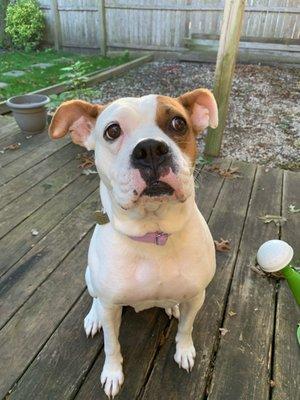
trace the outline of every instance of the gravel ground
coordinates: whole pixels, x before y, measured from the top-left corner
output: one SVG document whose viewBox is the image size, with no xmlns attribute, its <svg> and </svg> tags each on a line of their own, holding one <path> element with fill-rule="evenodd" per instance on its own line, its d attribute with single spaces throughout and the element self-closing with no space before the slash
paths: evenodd
<svg viewBox="0 0 300 400">
<path fill-rule="evenodd" d="M 231 157 L 235 159 L 263 164 L 269 167 L 279 166 L 289 169 L 300 170 L 300 111 L 299 70 L 290 68 L 282 68 L 265 66 L 243 65 L 237 65 L 232 92 L 227 126 L 224 135 L 221 157 Z M 139 96 L 154 93 L 175 96 L 190 90 L 200 87 L 212 88 L 215 66 L 208 64 L 188 63 L 169 61 L 158 61 L 149 63 L 118 78 L 105 82 L 99 86 L 101 98 L 92 100 L 104 103 L 120 97 L 129 96 Z M 200 140 L 200 146 L 203 151 L 203 140 Z"/>
</svg>

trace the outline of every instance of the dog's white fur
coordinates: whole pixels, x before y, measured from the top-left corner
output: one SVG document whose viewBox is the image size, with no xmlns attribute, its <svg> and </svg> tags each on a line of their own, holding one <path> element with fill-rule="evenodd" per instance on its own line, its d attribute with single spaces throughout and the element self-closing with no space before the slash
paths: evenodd
<svg viewBox="0 0 300 400">
<path fill-rule="evenodd" d="M 86 273 L 86 283 L 93 302 L 91 309 L 84 321 L 84 327 L 87 335 L 93 335 L 102 328 L 104 335 L 105 362 L 101 376 L 101 381 L 106 394 L 113 397 L 117 394 L 123 382 L 122 359 L 118 338 L 123 306 L 131 306 L 140 311 L 154 306 L 164 308 L 169 316 L 173 315 L 179 318 L 176 345 L 175 361 L 183 368 L 190 371 L 194 365 L 195 351 L 192 339 L 193 321 L 204 300 L 205 290 L 215 273 L 215 253 L 214 244 L 207 224 L 196 206 L 194 198 L 193 166 L 187 154 L 183 153 L 176 143 L 159 128 L 155 119 L 157 107 L 157 95 L 150 95 L 139 98 L 126 98 L 115 101 L 105 108 L 98 117 L 94 128 L 84 143 L 87 148 L 95 150 L 95 163 L 101 179 L 100 194 L 103 207 L 111 222 L 105 225 L 96 225 L 90 245 Z M 176 177 L 171 171 L 164 180 L 175 188 L 175 194 L 169 197 L 144 199 L 140 196 L 145 187 L 145 183 L 138 172 L 130 165 L 130 157 L 135 146 L 142 140 L 149 138 L 164 141 L 170 146 L 178 169 Z M 129 236 L 139 236 L 156 231 L 167 232 L 170 236 L 165 246 L 161 246 L 133 241 Z M 106 125 L 113 121 L 118 121 L 124 133 L 121 138 L 112 143 L 105 141 L 103 135 Z"/>
</svg>

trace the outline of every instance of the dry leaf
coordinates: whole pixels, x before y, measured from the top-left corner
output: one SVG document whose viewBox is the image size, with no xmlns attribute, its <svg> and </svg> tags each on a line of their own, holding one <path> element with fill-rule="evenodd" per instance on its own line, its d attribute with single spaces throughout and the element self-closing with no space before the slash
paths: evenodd
<svg viewBox="0 0 300 400">
<path fill-rule="evenodd" d="M 290 213 L 298 213 L 300 212 L 300 208 L 297 209 L 295 208 L 296 206 L 292 204 L 290 204 L 288 208 Z"/>
<path fill-rule="evenodd" d="M 250 269 L 255 272 L 261 276 L 266 277 L 266 274 L 263 270 L 256 266 L 252 265 L 250 265 Z"/>
<path fill-rule="evenodd" d="M 277 226 L 280 226 L 284 224 L 287 220 L 287 219 L 279 215 L 272 215 L 266 214 L 268 215 L 257 217 L 265 223 L 267 224 L 268 223 L 275 222 L 273 223 Z"/>
<path fill-rule="evenodd" d="M 223 238 L 220 238 L 220 241 L 214 240 L 216 251 L 223 252 L 230 251 L 231 249 L 230 244 L 228 240 L 224 240 Z"/>
<path fill-rule="evenodd" d="M 219 328 L 219 330 L 222 336 L 224 336 L 230 331 L 228 329 L 224 328 Z"/>
<path fill-rule="evenodd" d="M 21 147 L 21 143 L 17 142 L 19 143 L 14 143 L 9 145 L 4 148 L 4 150 L 16 150 L 20 148 Z"/>
<path fill-rule="evenodd" d="M 93 155 L 92 155 L 88 153 L 82 153 L 84 154 L 79 154 L 78 157 L 80 161 L 79 168 L 90 168 L 94 166 L 95 166 L 94 158 Z"/>
<path fill-rule="evenodd" d="M 228 169 L 221 169 L 220 166 L 215 164 L 207 168 L 208 171 L 216 172 L 217 173 L 222 177 L 231 179 L 235 179 L 241 177 L 241 175 L 237 172 L 239 168 L 237 167 L 231 167 Z"/>
<path fill-rule="evenodd" d="M 228 313 L 230 317 L 231 315 L 231 317 L 237 315 L 237 313 L 231 310 L 230 309 Z"/>
<path fill-rule="evenodd" d="M 282 273 L 280 271 L 276 272 L 266 272 L 262 270 L 258 264 L 256 265 L 250 265 L 250 269 L 259 275 L 263 277 L 269 277 L 279 279 L 281 278 L 282 279 L 283 277 Z"/>
<path fill-rule="evenodd" d="M 270 380 L 270 387 L 275 387 L 276 385 L 275 381 L 274 380 Z"/>
</svg>

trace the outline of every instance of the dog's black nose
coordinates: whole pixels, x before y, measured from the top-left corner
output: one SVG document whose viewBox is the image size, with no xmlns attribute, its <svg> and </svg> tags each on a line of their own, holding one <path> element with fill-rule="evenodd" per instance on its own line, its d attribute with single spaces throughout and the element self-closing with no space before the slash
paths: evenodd
<svg viewBox="0 0 300 400">
<path fill-rule="evenodd" d="M 160 165 L 164 164 L 167 159 L 169 158 L 170 154 L 170 148 L 165 142 L 152 139 L 147 139 L 138 143 L 134 149 L 132 153 L 132 163 L 135 168 L 150 168 L 156 170 Z"/>
</svg>

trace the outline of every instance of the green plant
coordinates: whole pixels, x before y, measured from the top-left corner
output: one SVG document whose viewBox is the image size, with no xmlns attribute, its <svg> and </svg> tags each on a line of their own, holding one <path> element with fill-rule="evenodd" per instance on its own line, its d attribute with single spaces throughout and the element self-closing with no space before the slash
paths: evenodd
<svg viewBox="0 0 300 400">
<path fill-rule="evenodd" d="M 78 88 L 80 89 L 67 91 L 57 95 L 55 94 L 49 96 L 51 101 L 48 107 L 50 111 L 54 111 L 59 105 L 65 101 L 71 100 L 74 99 L 79 99 L 87 101 L 90 101 L 96 98 L 100 98 L 102 97 L 102 93 L 101 89 L 95 88 Z"/>
<path fill-rule="evenodd" d="M 5 32 L 9 35 L 14 46 L 19 49 L 29 50 L 37 48 L 41 41 L 43 36 L 45 26 L 43 13 L 42 13 L 36 0 L 18 0 L 14 3 L 10 3 L 7 8 L 6 19 L 6 25 Z"/>
<path fill-rule="evenodd" d="M 62 68 L 61 69 L 64 73 L 60 76 L 60 80 L 62 81 L 69 80 L 71 85 L 71 88 L 75 90 L 75 92 L 84 87 L 87 78 L 84 76 L 86 72 L 88 66 L 86 62 L 80 61 L 76 61 L 75 63 L 70 66 Z"/>
</svg>

